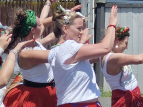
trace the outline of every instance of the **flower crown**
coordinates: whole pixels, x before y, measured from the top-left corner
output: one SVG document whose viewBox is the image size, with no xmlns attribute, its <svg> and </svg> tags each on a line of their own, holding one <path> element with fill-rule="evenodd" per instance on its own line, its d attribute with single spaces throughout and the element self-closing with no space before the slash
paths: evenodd
<svg viewBox="0 0 143 107">
<path fill-rule="evenodd" d="M 64 17 L 66 25 L 67 24 L 69 24 L 69 21 L 71 17 L 67 15 L 69 15 L 71 11 L 72 10 L 65 9 L 60 5 L 58 4 L 60 3 L 57 3 L 58 7 L 57 6 L 58 10 L 62 11 L 60 12 L 65 12 L 66 14 Z M 74 13 L 82 17 L 82 20 L 83 18 L 86 22 L 88 19 L 88 17 L 86 17 L 79 12 L 76 12 Z M 71 12 L 71 14 L 72 14 L 72 13 Z"/>
<path fill-rule="evenodd" d="M 118 36 L 119 37 L 127 35 L 128 31 L 130 31 L 130 29 L 129 28 L 125 26 L 126 27 L 121 28 L 120 32 Z"/>
</svg>

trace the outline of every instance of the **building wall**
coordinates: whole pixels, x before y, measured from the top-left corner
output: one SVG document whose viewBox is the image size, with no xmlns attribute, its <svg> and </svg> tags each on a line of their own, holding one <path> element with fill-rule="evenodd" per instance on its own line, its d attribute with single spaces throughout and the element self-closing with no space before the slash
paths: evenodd
<svg viewBox="0 0 143 107">
<path fill-rule="evenodd" d="M 93 34 L 93 36 L 90 40 L 90 43 L 93 44 L 94 42 L 94 28 L 95 14 L 95 4 L 96 0 L 79 0 L 79 1 L 82 5 L 81 13 L 87 17 L 89 17 L 89 18 L 86 24 L 89 29 L 90 27 L 89 34 Z"/>
<path fill-rule="evenodd" d="M 130 28 L 130 35 L 129 39 L 128 48 L 124 53 L 136 55 L 135 54 L 143 53 L 143 47 L 142 49 L 143 45 L 143 6 L 136 7 L 132 7 L 128 6 L 130 7 L 118 7 L 118 21 L 117 25 L 122 27 L 126 26 Z M 143 93 L 143 86 L 142 82 L 143 72 L 143 66 L 142 64 L 140 65 L 132 65 L 133 73 L 137 79 L 140 88 L 142 93 Z M 109 20 L 110 12 L 111 8 L 107 8 L 109 7 L 105 8 L 105 30 L 109 24 Z M 104 78 L 103 88 L 105 91 L 109 91 L 110 89 L 108 85 L 105 80 Z"/>
<path fill-rule="evenodd" d="M 108 2 L 113 3 L 143 3 L 143 1 L 141 0 L 106 0 L 106 2 L 107 2 L 110 3 Z M 99 0 L 99 1 L 100 1 L 101 0 Z"/>
</svg>

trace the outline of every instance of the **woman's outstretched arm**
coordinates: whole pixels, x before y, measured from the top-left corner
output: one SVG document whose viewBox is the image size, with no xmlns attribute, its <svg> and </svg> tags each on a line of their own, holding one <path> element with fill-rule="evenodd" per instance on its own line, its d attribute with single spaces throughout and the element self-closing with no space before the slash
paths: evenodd
<svg viewBox="0 0 143 107">
<path fill-rule="evenodd" d="M 10 52 L 6 59 L 5 63 L 3 65 L 1 70 L 0 71 L 0 88 L 1 88 L 7 85 L 10 79 L 14 69 L 15 63 L 16 58 L 17 56 L 25 45 L 28 45 L 32 43 L 32 40 L 28 40 L 30 41 L 27 41 L 19 43 L 18 44 L 15 48 L 11 51 Z M 4 42 L 7 42 L 9 45 L 9 41 L 11 41 L 11 38 L 8 38 L 7 41 Z"/>
</svg>

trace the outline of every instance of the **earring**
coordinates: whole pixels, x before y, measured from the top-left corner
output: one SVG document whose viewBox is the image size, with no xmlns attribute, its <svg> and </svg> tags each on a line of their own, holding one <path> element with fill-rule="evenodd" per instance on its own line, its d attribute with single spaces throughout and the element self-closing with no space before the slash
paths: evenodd
<svg viewBox="0 0 143 107">
<path fill-rule="evenodd" d="M 33 34 L 33 44 L 35 44 L 35 36 Z"/>
<path fill-rule="evenodd" d="M 115 48 L 118 48 L 118 45 L 116 45 Z"/>
</svg>

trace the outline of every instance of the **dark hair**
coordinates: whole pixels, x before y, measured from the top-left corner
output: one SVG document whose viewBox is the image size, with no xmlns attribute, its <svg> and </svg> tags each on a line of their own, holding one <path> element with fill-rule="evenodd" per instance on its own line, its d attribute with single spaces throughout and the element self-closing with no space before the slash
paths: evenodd
<svg viewBox="0 0 143 107">
<path fill-rule="evenodd" d="M 54 12 L 52 20 L 53 20 L 53 31 L 56 37 L 57 38 L 58 38 L 62 35 L 63 31 L 62 30 L 62 26 L 65 25 L 69 26 L 72 25 L 75 18 L 83 18 L 75 13 L 71 12 L 63 12 L 59 10 L 55 11 L 57 12 Z M 65 16 L 66 16 L 70 17 L 69 22 L 70 23 L 66 23 L 64 17 Z"/>
<path fill-rule="evenodd" d="M 129 38 L 130 34 L 127 30 L 125 34 L 122 34 L 121 31 L 122 27 L 117 26 L 115 32 L 115 36 L 119 41 L 123 40 L 127 35 Z"/>
<path fill-rule="evenodd" d="M 14 10 L 14 14 L 13 23 L 12 28 L 13 26 L 12 31 L 12 39 L 10 43 L 7 48 L 9 50 L 13 48 L 14 48 L 15 44 L 15 43 L 17 40 L 18 39 L 22 39 L 23 38 L 21 34 L 19 33 L 21 25 L 21 23 L 27 19 L 27 16 L 26 9 L 20 8 L 18 8 Z M 36 28 L 37 26 L 37 22 L 34 27 Z"/>
</svg>

